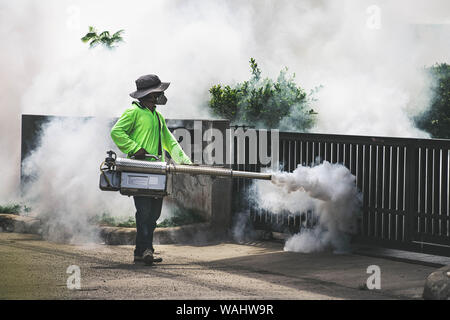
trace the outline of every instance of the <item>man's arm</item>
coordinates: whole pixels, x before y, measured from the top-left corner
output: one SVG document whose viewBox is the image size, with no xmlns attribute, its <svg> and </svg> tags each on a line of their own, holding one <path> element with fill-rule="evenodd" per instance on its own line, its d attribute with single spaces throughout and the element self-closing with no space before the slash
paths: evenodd
<svg viewBox="0 0 450 320">
<path fill-rule="evenodd" d="M 135 154 L 140 148 L 129 136 L 130 133 L 135 121 L 134 109 L 127 109 L 122 115 L 114 126 L 111 131 L 111 137 L 114 142 L 122 152 L 126 154 L 131 155 Z"/>
<path fill-rule="evenodd" d="M 192 164 L 190 159 L 185 153 L 175 138 L 169 130 L 168 130 L 165 119 L 159 114 L 162 119 L 162 145 L 165 150 L 168 151 L 174 161 L 178 164 Z"/>
</svg>

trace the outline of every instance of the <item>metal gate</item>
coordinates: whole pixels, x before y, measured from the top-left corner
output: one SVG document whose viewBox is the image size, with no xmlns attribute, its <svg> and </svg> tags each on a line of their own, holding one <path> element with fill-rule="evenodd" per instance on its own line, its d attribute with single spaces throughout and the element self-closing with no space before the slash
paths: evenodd
<svg viewBox="0 0 450 320">
<path fill-rule="evenodd" d="M 353 241 L 389 247 L 450 256 L 450 212 L 449 208 L 450 152 L 450 140 L 420 139 L 314 134 L 280 132 L 279 155 L 280 165 L 283 170 L 291 172 L 300 164 L 309 166 L 325 161 L 344 164 L 356 178 L 356 183 L 363 196 L 362 215 L 360 221 L 360 231 Z M 314 225 L 314 215 L 310 212 L 295 214 L 288 212 L 277 214 L 252 208 L 245 199 L 245 192 L 251 182 L 236 178 L 233 185 L 235 199 L 233 208 L 235 213 L 249 210 L 255 228 L 281 232 L 294 233 Z M 247 164 L 233 165 L 236 170 L 260 171 L 261 164 L 251 165 Z M 248 140 L 246 140 L 246 154 L 248 151 Z"/>
</svg>

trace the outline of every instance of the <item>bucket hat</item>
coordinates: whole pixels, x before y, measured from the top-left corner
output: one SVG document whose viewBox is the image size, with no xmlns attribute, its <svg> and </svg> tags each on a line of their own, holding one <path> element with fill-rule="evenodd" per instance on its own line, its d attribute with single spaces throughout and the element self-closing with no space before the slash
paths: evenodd
<svg viewBox="0 0 450 320">
<path fill-rule="evenodd" d="M 161 82 L 158 76 L 153 74 L 148 74 L 150 75 L 145 75 L 140 77 L 135 81 L 137 90 L 131 93 L 130 92 L 130 96 L 136 99 L 139 99 L 151 93 L 158 92 L 163 92 L 167 89 L 171 82 Z"/>
</svg>

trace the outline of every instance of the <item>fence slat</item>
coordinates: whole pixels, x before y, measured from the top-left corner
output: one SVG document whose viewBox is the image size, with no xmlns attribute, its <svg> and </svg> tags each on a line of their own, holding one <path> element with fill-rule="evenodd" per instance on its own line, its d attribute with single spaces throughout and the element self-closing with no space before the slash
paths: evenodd
<svg viewBox="0 0 450 320">
<path fill-rule="evenodd" d="M 325 142 L 325 145 L 324 158 L 326 161 L 331 162 L 331 143 L 329 142 Z"/>
<path fill-rule="evenodd" d="M 441 188 L 442 186 L 441 193 L 441 215 L 443 216 L 450 217 L 450 214 L 448 206 L 449 202 L 449 163 L 449 150 L 443 148 L 442 157 L 442 179 Z M 445 221 L 441 221 L 442 230 L 441 235 L 445 237 L 449 237 L 449 230 L 448 226 L 449 224 L 449 220 Z"/>
<path fill-rule="evenodd" d="M 358 189 L 362 191 L 363 191 L 364 179 L 364 177 L 367 177 L 367 173 L 365 173 L 364 164 L 364 147 L 366 147 L 362 144 L 357 144 L 359 145 L 354 145 L 355 147 L 355 157 L 356 169 L 355 167 L 358 185 Z"/>
<path fill-rule="evenodd" d="M 302 165 L 301 158 L 301 141 L 296 141 L 296 168 L 298 165 Z"/>
<path fill-rule="evenodd" d="M 344 160 L 344 153 L 343 148 L 344 144 L 338 143 L 337 146 L 337 162 L 341 164 L 343 164 Z"/>
<path fill-rule="evenodd" d="M 359 163 L 359 167 L 358 172 L 361 172 L 363 186 L 362 190 L 363 194 L 363 218 L 362 222 L 363 226 L 362 231 L 364 236 L 369 236 L 370 229 L 369 228 L 369 215 L 370 213 L 368 208 L 370 204 L 369 200 L 370 198 L 369 185 L 370 187 L 370 145 L 360 145 L 361 153 L 362 156 Z"/>
<path fill-rule="evenodd" d="M 311 166 L 313 161 L 313 156 L 312 151 L 313 147 L 312 142 L 308 141 L 306 143 L 306 149 L 307 147 L 306 154 L 306 164 L 307 166 Z"/>
<path fill-rule="evenodd" d="M 383 208 L 382 197 L 383 196 L 382 192 L 383 174 L 384 170 L 383 165 L 383 155 L 384 147 L 382 146 L 377 146 L 376 155 L 376 197 L 375 204 L 376 208 Z"/>
<path fill-rule="evenodd" d="M 426 149 L 422 147 L 420 149 L 419 166 L 418 183 L 419 191 L 418 202 L 419 200 L 418 213 L 425 213 L 425 207 L 426 173 Z M 418 217 L 418 225 L 417 232 L 425 232 L 425 219 Z"/>
<path fill-rule="evenodd" d="M 305 141 L 301 141 L 301 162 L 303 166 L 307 166 L 306 151 L 306 143 Z"/>
<path fill-rule="evenodd" d="M 427 216 L 431 216 L 432 212 L 433 200 L 432 196 L 433 196 L 432 192 L 433 180 L 433 149 L 429 148 L 427 148 L 426 159 L 426 202 L 425 211 L 427 214 Z M 429 233 L 432 232 L 431 218 L 426 217 L 428 218 L 425 218 L 425 233 Z"/>
<path fill-rule="evenodd" d="M 319 155 L 320 151 L 320 147 L 319 142 L 313 142 L 313 160 L 314 164 L 319 163 L 320 163 L 320 159 Z"/>
<path fill-rule="evenodd" d="M 320 162 L 323 162 L 325 159 L 324 155 L 325 151 L 325 142 L 319 142 L 319 152 Z"/>
<path fill-rule="evenodd" d="M 357 184 L 360 191 L 361 190 L 359 181 L 360 177 L 357 174 L 356 168 L 357 164 L 357 160 L 356 156 L 357 152 L 357 145 L 355 144 L 349 144 L 349 168 L 352 174 L 356 176 L 357 180 Z"/>
<path fill-rule="evenodd" d="M 331 143 L 331 161 L 332 163 L 336 163 L 337 161 L 337 143 Z"/>
<path fill-rule="evenodd" d="M 433 184 L 432 193 L 433 201 L 432 224 L 432 235 L 440 235 L 439 221 L 438 216 L 440 213 L 440 195 L 441 173 L 441 150 L 436 147 L 433 151 Z"/>
<path fill-rule="evenodd" d="M 383 192 L 382 191 L 383 197 L 383 209 L 390 209 L 389 205 L 390 201 L 390 194 L 391 163 L 391 159 L 390 146 L 384 146 L 384 153 L 383 166 L 384 170 L 382 186 Z M 390 214 L 382 213 L 382 238 L 389 238 L 390 236 L 389 234 Z"/>
<path fill-rule="evenodd" d="M 398 163 L 397 146 L 393 146 L 391 152 L 391 173 L 390 190 L 390 194 L 389 209 L 393 210 L 397 210 L 398 198 L 397 200 L 398 194 L 398 173 L 397 175 L 398 169 Z M 389 227 L 389 239 L 391 240 L 395 239 L 396 221 L 397 214 L 392 214 Z"/>
</svg>

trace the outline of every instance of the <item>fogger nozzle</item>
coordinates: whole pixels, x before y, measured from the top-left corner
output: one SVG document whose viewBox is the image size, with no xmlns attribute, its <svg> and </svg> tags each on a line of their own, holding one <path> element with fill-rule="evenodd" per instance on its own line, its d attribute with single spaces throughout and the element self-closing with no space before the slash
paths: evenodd
<svg viewBox="0 0 450 320">
<path fill-rule="evenodd" d="M 162 174 L 177 173 L 195 175 L 204 175 L 226 177 L 271 180 L 273 174 L 267 173 L 250 172 L 242 171 L 237 171 L 227 168 L 221 168 L 206 166 L 180 165 L 168 164 L 162 162 L 154 162 L 121 158 L 116 158 L 115 163 L 117 171 L 128 171 L 144 173 Z"/>
</svg>

